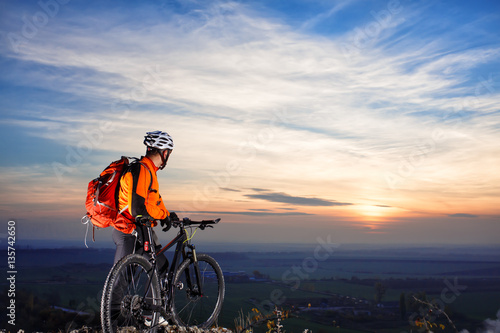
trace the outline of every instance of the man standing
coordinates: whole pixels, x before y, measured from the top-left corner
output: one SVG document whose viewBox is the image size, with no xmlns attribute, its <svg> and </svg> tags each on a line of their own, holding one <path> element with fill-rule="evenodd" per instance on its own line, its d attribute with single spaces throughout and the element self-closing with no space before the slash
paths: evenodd
<svg viewBox="0 0 500 333">
<path fill-rule="evenodd" d="M 170 218 L 176 218 L 175 212 L 169 213 L 165 206 L 161 197 L 156 172 L 164 168 L 174 147 L 173 140 L 167 132 L 155 131 L 146 133 L 144 143 L 147 147 L 146 154 L 137 162 L 132 164 L 121 177 L 118 201 L 119 209 L 121 213 L 115 223 L 112 236 L 116 246 L 114 264 L 125 256 L 135 252 L 136 246 L 136 237 L 144 239 L 146 229 L 134 221 L 137 216 L 149 216 L 153 219 L 161 221 L 161 225 L 166 227 L 162 230 L 167 231 L 170 227 Z M 162 254 L 157 259 L 160 274 L 166 271 L 168 264 L 167 258 Z M 155 242 L 158 246 L 156 234 L 152 231 Z"/>
</svg>

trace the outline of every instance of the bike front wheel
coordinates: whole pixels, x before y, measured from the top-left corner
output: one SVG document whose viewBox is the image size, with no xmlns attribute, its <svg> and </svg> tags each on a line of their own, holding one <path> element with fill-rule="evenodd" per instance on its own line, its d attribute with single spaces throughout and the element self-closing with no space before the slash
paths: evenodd
<svg viewBox="0 0 500 333">
<path fill-rule="evenodd" d="M 225 292 L 225 285 L 222 270 L 214 258 L 204 254 L 197 254 L 197 263 L 191 258 L 187 259 L 181 263 L 174 278 L 172 306 L 173 318 L 177 325 L 187 327 L 192 326 L 196 326 L 200 328 L 207 328 L 214 324 L 221 310 Z"/>
<path fill-rule="evenodd" d="M 115 264 L 109 274 L 106 280 L 103 292 L 101 304 L 101 319 L 102 329 L 104 333 L 124 332 L 133 329 L 140 332 L 156 332 L 159 318 L 158 307 L 161 303 L 160 288 L 157 275 L 154 271 L 150 262 L 144 257 L 136 254 L 132 254 L 125 257 Z"/>
</svg>

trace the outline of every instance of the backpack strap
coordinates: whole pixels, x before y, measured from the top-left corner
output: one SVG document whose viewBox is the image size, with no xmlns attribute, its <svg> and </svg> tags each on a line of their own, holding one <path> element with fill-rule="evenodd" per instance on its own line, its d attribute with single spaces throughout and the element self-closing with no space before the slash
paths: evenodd
<svg viewBox="0 0 500 333">
<path fill-rule="evenodd" d="M 95 226 L 93 225 L 89 216 L 87 214 L 82 217 L 81 222 L 82 224 L 86 225 L 86 231 L 84 239 L 84 243 L 87 249 L 88 248 L 87 241 L 87 237 L 90 223 L 91 224 L 92 224 L 93 230 L 93 241 L 95 242 L 94 232 L 94 228 Z"/>
<path fill-rule="evenodd" d="M 148 193 L 151 192 L 152 186 L 152 182 L 153 178 L 151 170 L 143 163 L 140 160 L 136 159 L 131 163 L 129 164 L 129 168 L 124 172 L 131 172 L 133 177 L 132 196 L 133 197 L 136 195 L 138 179 L 139 177 L 141 166 L 143 166 L 149 172 L 150 176 L 150 183 L 148 187 Z M 131 210 L 135 209 L 132 206 Z"/>
<path fill-rule="evenodd" d="M 148 189 L 148 193 L 151 192 L 152 184 L 152 172 L 150 170 L 144 163 L 140 162 L 139 163 L 146 168 L 146 171 L 147 169 L 150 175 L 150 183 Z"/>
<path fill-rule="evenodd" d="M 121 177 L 127 173 L 132 171 L 133 164 L 140 163 L 140 161 L 138 158 L 134 157 L 122 156 L 121 159 L 125 159 L 127 164 L 120 175 L 119 176 L 121 182 Z M 118 211 L 118 215 L 122 215 L 129 207 L 129 205 L 126 205 L 125 207 Z M 118 194 L 120 186 L 118 186 L 117 189 L 116 197 L 117 207 L 118 205 Z"/>
<path fill-rule="evenodd" d="M 121 214 L 129 208 L 129 205 L 126 205 L 123 209 L 118 212 L 118 214 Z"/>
</svg>

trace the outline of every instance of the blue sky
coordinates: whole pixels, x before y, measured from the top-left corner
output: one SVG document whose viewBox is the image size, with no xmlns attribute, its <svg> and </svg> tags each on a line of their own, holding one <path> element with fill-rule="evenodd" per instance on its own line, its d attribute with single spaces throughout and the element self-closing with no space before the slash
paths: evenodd
<svg viewBox="0 0 500 333">
<path fill-rule="evenodd" d="M 17 219 L 23 239 L 81 239 L 86 186 L 105 166 L 122 155 L 137 156 L 143 154 L 142 137 L 146 131 L 161 129 L 173 135 L 176 147 L 167 168 L 159 174 L 161 191 L 168 208 L 195 217 L 223 216 L 224 224 L 206 236 L 212 241 L 279 242 L 314 242 L 319 235 L 334 233 L 342 242 L 498 244 L 499 222 L 499 166 L 500 8 L 498 1 L 173 1 L 42 1 L 4 1 L 1 5 L 0 90 L 2 147 L 0 201 L 0 219 Z"/>
</svg>

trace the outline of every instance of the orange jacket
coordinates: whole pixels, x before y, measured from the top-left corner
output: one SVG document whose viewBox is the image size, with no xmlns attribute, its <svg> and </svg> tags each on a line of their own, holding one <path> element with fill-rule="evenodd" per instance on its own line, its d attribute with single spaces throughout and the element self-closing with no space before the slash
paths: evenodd
<svg viewBox="0 0 500 333">
<path fill-rule="evenodd" d="M 170 215 L 164 204 L 159 191 L 159 187 L 156 173 L 158 169 L 149 157 L 142 157 L 139 163 L 132 164 L 129 170 L 125 172 L 121 179 L 118 199 L 119 201 L 119 210 L 123 212 L 116 221 L 114 227 L 119 230 L 125 233 L 131 233 L 135 228 L 134 220 L 137 215 L 148 215 L 155 219 L 161 220 Z"/>
</svg>

